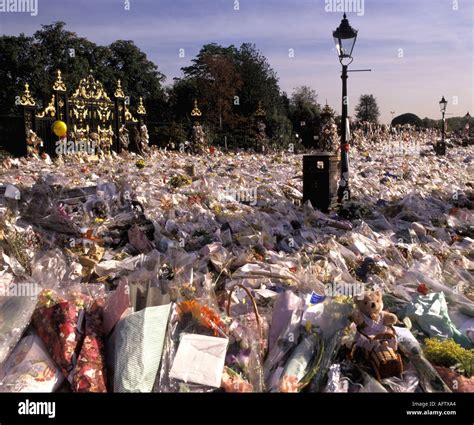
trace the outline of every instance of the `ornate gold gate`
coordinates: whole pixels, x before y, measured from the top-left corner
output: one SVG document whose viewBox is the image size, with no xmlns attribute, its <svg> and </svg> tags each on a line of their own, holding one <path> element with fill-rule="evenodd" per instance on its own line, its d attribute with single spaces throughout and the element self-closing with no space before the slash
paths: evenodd
<svg viewBox="0 0 474 425">
<path fill-rule="evenodd" d="M 25 91 L 20 98 L 20 103 L 23 107 L 25 130 L 27 138 L 32 130 L 45 142 L 44 150 L 50 155 L 55 155 L 54 146 L 57 140 L 51 130 L 51 125 L 54 120 L 66 121 L 68 128 L 68 140 L 86 140 L 90 138 L 96 139 L 102 148 L 111 148 L 117 152 L 121 150 L 119 139 L 125 128 L 135 126 L 139 132 L 141 126 L 145 125 L 146 111 L 141 97 L 137 110 L 138 119 L 134 117 L 128 108 L 129 99 L 124 92 L 120 81 L 118 79 L 113 102 L 108 96 L 101 82 L 93 77 L 92 72 L 86 77 L 81 80 L 77 88 L 72 95 L 68 97 L 66 85 L 62 79 L 61 71 L 59 69 L 53 88 L 54 93 L 48 106 L 41 112 L 36 111 L 37 107 L 36 102 L 29 91 L 28 83 L 25 87 Z"/>
</svg>

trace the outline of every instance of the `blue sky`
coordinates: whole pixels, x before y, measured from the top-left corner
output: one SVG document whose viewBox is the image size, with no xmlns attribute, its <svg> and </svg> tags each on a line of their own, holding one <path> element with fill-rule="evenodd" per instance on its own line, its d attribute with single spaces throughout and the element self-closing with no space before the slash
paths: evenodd
<svg viewBox="0 0 474 425">
<path fill-rule="evenodd" d="M 295 87 L 305 84 L 315 89 L 321 103 L 327 102 L 340 111 L 341 86 L 340 66 L 335 53 L 332 32 L 340 23 L 342 13 L 326 11 L 327 0 L 238 0 L 239 10 L 235 10 L 236 0 L 129 0 L 130 10 L 125 9 L 126 0 L 38 0 L 38 16 L 21 13 L 0 13 L 0 34 L 31 34 L 42 25 L 60 20 L 66 22 L 68 29 L 99 44 L 106 45 L 117 39 L 133 40 L 172 82 L 172 78 L 181 74 L 180 68 L 187 65 L 204 43 L 215 42 L 224 45 L 254 42 L 278 73 L 281 88 L 290 94 Z M 350 114 L 360 94 L 371 93 L 378 99 L 382 122 L 389 122 L 392 109 L 396 115 L 406 112 L 413 112 L 422 117 L 439 118 L 438 102 L 443 94 L 448 101 L 448 114 L 463 115 L 469 110 L 474 115 L 473 92 L 474 54 L 473 50 L 474 0 L 358 0 L 364 14 L 349 12 L 348 17 L 352 26 L 359 30 L 352 69 L 372 68 L 372 72 L 351 73 L 349 79 Z M 185 58 L 179 58 L 179 49 L 185 49 Z M 294 50 L 294 57 L 289 56 L 290 49 Z"/>
</svg>

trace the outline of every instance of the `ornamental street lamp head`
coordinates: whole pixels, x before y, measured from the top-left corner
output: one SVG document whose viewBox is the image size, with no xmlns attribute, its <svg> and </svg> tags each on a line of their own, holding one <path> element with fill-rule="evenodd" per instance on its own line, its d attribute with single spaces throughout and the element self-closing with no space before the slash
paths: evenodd
<svg viewBox="0 0 474 425">
<path fill-rule="evenodd" d="M 446 110 L 447 102 L 444 97 L 444 95 L 439 103 L 440 107 L 440 110 L 443 114 Z"/>
<path fill-rule="evenodd" d="M 352 60 L 352 53 L 355 43 L 357 36 L 358 31 L 351 27 L 345 13 L 344 12 L 343 18 L 339 26 L 333 33 L 334 40 L 336 45 L 336 49 L 341 63 L 346 58 Z"/>
<path fill-rule="evenodd" d="M 469 121 L 471 117 L 469 113 L 470 112 L 467 112 L 464 118 L 468 121 Z"/>
</svg>

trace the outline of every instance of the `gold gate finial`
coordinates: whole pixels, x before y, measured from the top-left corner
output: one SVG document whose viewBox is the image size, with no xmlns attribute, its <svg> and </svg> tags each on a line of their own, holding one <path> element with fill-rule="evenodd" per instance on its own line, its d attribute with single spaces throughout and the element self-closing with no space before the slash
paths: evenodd
<svg viewBox="0 0 474 425">
<path fill-rule="evenodd" d="M 259 117 L 263 117 L 267 114 L 266 113 L 262 106 L 262 102 L 260 100 L 258 103 L 258 107 L 255 113 L 256 116 Z"/>
<path fill-rule="evenodd" d="M 141 115 L 145 115 L 146 114 L 146 110 L 143 103 L 143 99 L 141 96 L 139 99 L 139 105 L 137 109 L 137 114 Z"/>
<path fill-rule="evenodd" d="M 125 94 L 121 85 L 121 81 L 119 78 L 117 82 L 117 87 L 115 92 L 114 94 L 116 98 L 124 98 L 125 96 Z"/>
<path fill-rule="evenodd" d="M 61 71 L 59 70 L 57 70 L 57 77 L 55 82 L 53 86 L 53 90 L 58 91 L 66 91 L 66 86 L 62 79 Z"/>
<path fill-rule="evenodd" d="M 29 84 L 27 83 L 25 83 L 25 89 L 23 93 L 20 98 L 20 105 L 25 106 L 35 106 L 36 103 L 29 90 Z"/>
<path fill-rule="evenodd" d="M 198 106 L 198 103 L 196 99 L 194 101 L 194 107 L 191 113 L 191 116 L 195 117 L 199 117 L 202 116 L 202 112 L 200 110 Z"/>
</svg>

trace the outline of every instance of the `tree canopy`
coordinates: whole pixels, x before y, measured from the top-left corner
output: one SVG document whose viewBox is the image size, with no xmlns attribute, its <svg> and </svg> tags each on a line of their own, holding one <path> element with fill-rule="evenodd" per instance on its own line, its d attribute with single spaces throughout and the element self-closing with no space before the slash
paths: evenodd
<svg viewBox="0 0 474 425">
<path fill-rule="evenodd" d="M 288 139 L 291 133 L 291 123 L 288 118 L 285 97 L 280 91 L 276 74 L 262 54 L 256 49 L 255 45 L 244 43 L 238 48 L 233 45 L 226 47 L 214 43 L 203 46 L 190 66 L 182 68 L 183 76 L 175 79 L 173 86 L 169 89 L 170 103 L 175 119 L 181 122 L 189 121 L 189 113 L 192 108 L 193 99 L 198 99 L 200 108 L 203 113 L 209 132 L 214 138 L 214 142 L 221 145 L 226 137 L 240 146 L 251 145 L 255 132 L 255 113 L 260 103 L 266 114 L 267 132 L 270 137 Z"/>
<path fill-rule="evenodd" d="M 132 41 L 118 40 L 108 46 L 100 46 L 65 29 L 65 22 L 58 22 L 48 25 L 44 25 L 29 38 L 23 34 L 17 37 L 7 36 L 0 37 L 0 76 L 3 88 L 0 92 L 0 114 L 8 114 L 16 111 L 15 97 L 21 93 L 27 81 L 30 85 L 30 90 L 35 98 L 40 102 L 48 101 L 51 95 L 51 88 L 55 79 L 57 69 L 61 69 L 63 80 L 70 91 L 76 88 L 81 78 L 85 77 L 90 71 L 103 83 L 110 96 L 114 92 L 118 79 L 122 79 L 122 86 L 131 100 L 132 108 L 137 105 L 139 96 L 144 97 L 148 111 L 151 116 L 157 115 L 164 100 L 162 84 L 165 77 L 138 47 Z"/>
<path fill-rule="evenodd" d="M 308 146 L 314 141 L 314 136 L 318 131 L 320 116 L 320 106 L 317 100 L 317 95 L 314 90 L 307 86 L 301 86 L 294 89 L 289 104 L 290 117 L 293 127 L 300 135 L 305 145 Z"/>
<path fill-rule="evenodd" d="M 356 118 L 360 121 L 364 121 L 376 123 L 378 122 L 378 118 L 380 114 L 376 99 L 372 94 L 364 94 L 360 96 L 359 102 L 355 109 L 356 113 Z"/>
<path fill-rule="evenodd" d="M 422 127 L 423 125 L 423 121 L 416 115 L 412 113 L 406 113 L 398 116 L 393 119 L 391 123 L 392 126 L 399 125 L 403 125 L 407 124 L 418 127 Z"/>
</svg>

